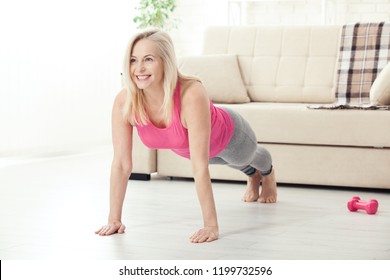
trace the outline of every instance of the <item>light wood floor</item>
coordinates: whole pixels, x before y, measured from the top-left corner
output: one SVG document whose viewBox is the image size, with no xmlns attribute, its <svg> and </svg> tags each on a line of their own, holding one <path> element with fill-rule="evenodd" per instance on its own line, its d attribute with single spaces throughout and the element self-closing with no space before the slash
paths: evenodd
<svg viewBox="0 0 390 280">
<path fill-rule="evenodd" d="M 221 236 L 218 241 L 206 244 L 191 244 L 187 238 L 201 226 L 201 214 L 192 181 L 184 180 L 169 180 L 155 176 L 148 182 L 130 181 L 122 217 L 127 229 L 125 234 L 106 237 L 95 236 L 94 231 L 106 222 L 108 211 L 108 188 L 111 151 L 102 151 L 78 156 L 61 156 L 48 159 L 0 166 L 0 259 L 105 259 L 164 259 L 203 260 L 216 259 L 220 260 L 261 259 L 276 260 L 373 259 L 390 260 L 390 193 L 351 189 L 345 190 L 312 188 L 301 186 L 279 186 L 279 202 L 275 204 L 244 203 L 239 200 L 245 189 L 244 183 L 217 182 L 213 184 L 219 219 Z M 379 212 L 375 215 L 369 215 L 362 211 L 351 213 L 346 208 L 347 200 L 356 195 L 364 199 L 376 198 L 379 202 Z"/>
</svg>

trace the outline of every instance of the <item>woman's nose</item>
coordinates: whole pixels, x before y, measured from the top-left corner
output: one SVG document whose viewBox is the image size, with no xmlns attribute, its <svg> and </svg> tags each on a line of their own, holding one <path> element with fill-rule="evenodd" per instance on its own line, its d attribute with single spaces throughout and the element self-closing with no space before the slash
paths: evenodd
<svg viewBox="0 0 390 280">
<path fill-rule="evenodd" d="M 145 67 L 143 63 L 142 62 L 140 63 L 136 66 L 136 70 L 137 69 L 142 72 L 145 71 Z"/>
<path fill-rule="evenodd" d="M 140 71 L 144 72 L 142 71 L 145 71 L 145 66 L 143 62 L 135 62 L 131 64 L 131 68 L 133 69 L 132 71 L 136 72 Z"/>
</svg>

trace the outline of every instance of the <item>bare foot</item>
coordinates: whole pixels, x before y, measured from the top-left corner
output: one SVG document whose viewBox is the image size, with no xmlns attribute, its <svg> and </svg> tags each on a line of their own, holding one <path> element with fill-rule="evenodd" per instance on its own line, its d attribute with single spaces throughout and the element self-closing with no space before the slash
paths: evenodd
<svg viewBox="0 0 390 280">
<path fill-rule="evenodd" d="M 265 176 L 262 177 L 262 190 L 258 200 L 261 203 L 275 203 L 277 200 L 277 185 L 275 177 L 275 173 L 274 168 L 271 173 L 269 175 Z"/>
<path fill-rule="evenodd" d="M 242 201 L 247 202 L 253 202 L 258 200 L 259 198 L 259 191 L 260 185 L 262 181 L 262 177 L 259 171 L 257 169 L 256 172 L 253 176 L 248 177 L 247 186 L 247 188 L 244 195 L 242 199 Z"/>
</svg>

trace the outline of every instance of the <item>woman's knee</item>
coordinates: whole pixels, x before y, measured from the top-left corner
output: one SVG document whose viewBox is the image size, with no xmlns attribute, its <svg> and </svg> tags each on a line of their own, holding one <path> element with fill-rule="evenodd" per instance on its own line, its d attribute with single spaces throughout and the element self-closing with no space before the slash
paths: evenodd
<svg viewBox="0 0 390 280">
<path fill-rule="evenodd" d="M 269 151 L 263 147 L 259 145 L 257 146 L 256 155 L 252 163 L 252 166 L 254 166 L 260 170 L 261 172 L 265 172 L 269 171 L 272 167 L 272 157 Z"/>
</svg>

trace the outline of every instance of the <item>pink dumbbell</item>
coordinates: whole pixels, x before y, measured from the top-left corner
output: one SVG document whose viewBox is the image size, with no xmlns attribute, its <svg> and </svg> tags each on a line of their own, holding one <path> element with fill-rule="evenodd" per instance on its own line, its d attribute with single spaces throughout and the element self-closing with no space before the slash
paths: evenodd
<svg viewBox="0 0 390 280">
<path fill-rule="evenodd" d="M 357 196 L 353 196 L 351 200 L 349 200 L 347 205 L 349 210 L 352 211 L 356 211 L 359 209 L 365 210 L 368 214 L 374 214 L 377 212 L 378 206 L 378 201 L 374 199 L 372 199 L 368 201 L 363 201 L 359 199 L 361 198 Z"/>
</svg>

